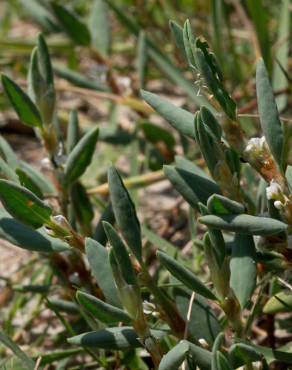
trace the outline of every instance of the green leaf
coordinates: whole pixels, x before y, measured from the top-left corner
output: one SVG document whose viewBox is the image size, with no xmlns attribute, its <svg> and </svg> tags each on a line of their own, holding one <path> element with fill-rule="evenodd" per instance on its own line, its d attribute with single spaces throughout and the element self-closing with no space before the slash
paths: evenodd
<svg viewBox="0 0 292 370">
<path fill-rule="evenodd" d="M 166 255 L 164 252 L 158 251 L 157 256 L 162 265 L 175 277 L 193 291 L 209 299 L 213 300 L 217 299 L 215 295 L 196 277 L 194 273 L 179 263 L 174 259 Z"/>
<path fill-rule="evenodd" d="M 20 164 L 20 169 L 24 171 L 27 175 L 36 185 L 42 192 L 44 194 L 50 195 L 51 194 L 55 194 L 56 191 L 53 184 L 52 185 L 51 181 L 35 168 L 30 165 L 26 162 L 20 161 L 19 166 Z"/>
<path fill-rule="evenodd" d="M 199 176 L 195 174 L 185 170 L 171 166 L 164 166 L 163 168 L 166 176 L 170 181 L 175 188 L 183 197 L 193 208 L 198 208 L 198 203 L 200 202 L 206 204 L 208 199 L 212 194 L 216 193 L 220 193 L 220 190 L 216 183 L 204 177 Z"/>
<path fill-rule="evenodd" d="M 23 187 L 20 186 L 15 183 L 5 180 L 0 180 L 0 199 L 2 203 L 8 212 L 19 221 L 32 227 L 37 228 L 45 224 L 50 223 L 50 218 L 52 214 L 52 210 L 44 203 L 31 192 Z"/>
<path fill-rule="evenodd" d="M 274 219 L 263 217 L 259 217 L 243 214 L 241 215 L 223 215 L 219 216 L 215 215 L 208 215 L 200 217 L 198 220 L 202 223 L 213 228 L 237 232 L 241 234 L 254 235 L 270 235 L 285 231 L 286 231 L 288 226 L 284 223 L 280 221 Z"/>
<path fill-rule="evenodd" d="M 292 310 L 292 293 L 284 292 L 285 291 L 278 293 L 269 299 L 267 303 L 265 305 L 263 309 L 263 312 L 267 314 L 274 314 L 282 312 L 291 312 Z"/>
<path fill-rule="evenodd" d="M 181 133 L 192 138 L 195 138 L 194 133 L 194 115 L 187 111 L 174 105 L 167 100 L 157 95 L 147 91 L 141 89 L 141 95 L 144 100 L 165 119 L 176 129 Z"/>
<path fill-rule="evenodd" d="M 195 363 L 200 369 L 201 370 L 211 370 L 211 361 L 212 357 L 211 352 L 208 351 L 200 347 L 189 342 L 190 349 L 190 353 Z"/>
<path fill-rule="evenodd" d="M 52 351 L 47 353 L 38 353 L 33 357 L 37 360 L 40 356 L 41 360 L 40 365 L 43 365 L 52 364 L 53 362 L 60 361 L 69 357 L 80 354 L 80 353 L 84 352 L 84 348 L 68 348 L 70 349 Z"/>
<path fill-rule="evenodd" d="M 133 320 L 128 316 L 126 312 L 99 299 L 91 295 L 81 291 L 77 291 L 76 296 L 79 303 L 81 305 L 96 318 L 102 322 L 107 324 L 111 324 L 121 322 L 128 324 Z"/>
<path fill-rule="evenodd" d="M 256 76 L 256 84 L 258 107 L 262 129 L 269 147 L 275 159 L 280 166 L 282 164 L 283 138 L 283 133 L 278 111 L 272 89 L 264 62 L 261 58 L 257 63 Z"/>
<path fill-rule="evenodd" d="M 98 91 L 108 91 L 108 88 L 102 84 L 100 84 L 96 81 L 92 81 L 91 79 L 85 77 L 84 75 L 72 70 L 58 65 L 54 65 L 54 70 L 55 74 L 61 78 L 62 78 L 76 86 Z"/>
<path fill-rule="evenodd" d="M 141 233 L 140 224 L 138 219 L 136 213 L 135 207 L 123 182 L 117 170 L 112 166 L 108 171 L 108 176 L 109 190 L 113 209 L 116 221 L 124 238 L 132 252 L 139 261 L 143 260 L 142 259 L 142 250 Z"/>
<path fill-rule="evenodd" d="M 174 256 L 177 254 L 177 247 L 165 239 L 161 237 L 150 229 L 144 225 L 142 225 L 142 232 L 144 237 L 154 246 L 164 251 L 165 252 Z"/>
<path fill-rule="evenodd" d="M 196 62 L 194 56 L 195 39 L 194 38 L 189 20 L 187 19 L 184 24 L 183 31 L 183 37 L 184 47 L 188 63 L 191 68 L 196 68 Z"/>
<path fill-rule="evenodd" d="M 4 138 L 1 134 L 0 136 L 0 154 L 1 156 L 7 163 L 11 168 L 11 169 L 15 170 L 17 168 L 18 164 L 18 159 L 14 151 L 10 145 Z"/>
<path fill-rule="evenodd" d="M 220 324 L 215 313 L 210 305 L 206 299 L 196 294 L 192 305 L 188 328 L 189 328 L 189 332 L 195 340 L 205 339 L 208 344 L 212 344 L 214 340 L 220 331 Z M 179 287 L 175 287 L 173 291 L 177 308 L 179 312 L 183 319 L 187 320 L 188 312 L 190 304 L 191 295 L 190 291 L 186 291 L 185 289 Z"/>
<path fill-rule="evenodd" d="M 211 179 L 205 171 L 193 162 L 189 160 L 182 156 L 177 155 L 176 157 L 175 155 L 175 162 L 176 166 L 174 166 L 178 169 L 181 169 L 194 174 L 198 176 L 203 177 L 211 181 L 213 181 Z"/>
<path fill-rule="evenodd" d="M 64 174 L 64 181 L 66 185 L 68 185 L 76 181 L 85 171 L 88 166 L 91 162 L 95 149 L 98 137 L 99 132 L 99 128 L 93 128 L 81 138 L 71 152 L 70 152 L 65 165 Z"/>
<path fill-rule="evenodd" d="M 163 356 L 161 362 L 160 362 L 158 370 L 177 370 L 184 361 L 186 358 L 189 351 L 189 345 L 187 341 L 183 340 L 177 344 L 168 352 Z"/>
<path fill-rule="evenodd" d="M 49 302 L 49 308 L 52 309 L 52 307 L 55 311 L 68 313 L 73 314 L 79 314 L 80 312 L 80 310 L 77 304 L 74 302 L 69 301 L 64 299 L 60 299 L 56 298 L 57 299 L 50 299 Z"/>
<path fill-rule="evenodd" d="M 8 163 L 6 163 L 0 156 L 0 172 L 1 178 L 2 178 L 13 181 L 14 182 L 18 183 L 18 177 L 14 170 L 10 167 Z"/>
<path fill-rule="evenodd" d="M 230 265 L 230 286 L 233 290 L 240 304 L 243 310 L 249 301 L 255 288 L 256 284 L 257 271 L 256 266 L 256 253 L 254 241 L 252 236 L 248 235 L 236 234 L 234 241 L 232 245 L 232 251 Z"/>
<path fill-rule="evenodd" d="M 261 346 L 256 345 L 252 345 L 257 352 L 263 355 L 266 360 L 269 364 L 275 361 L 284 362 L 282 363 L 292 364 L 292 354 L 290 349 L 286 350 L 281 350 L 281 348 L 277 349 L 273 349 Z"/>
<path fill-rule="evenodd" d="M 76 14 L 69 10 L 65 7 L 55 2 L 54 1 L 51 5 L 54 14 L 58 21 L 60 25 L 67 34 L 72 40 L 72 41 L 78 45 L 87 46 L 90 44 L 91 40 L 90 34 L 88 29 L 86 25 L 78 18 Z"/>
<path fill-rule="evenodd" d="M 148 57 L 147 50 L 147 43 L 145 34 L 142 30 L 139 34 L 137 48 L 137 69 L 139 80 L 139 84 L 140 88 L 143 88 L 145 83 L 145 77 L 147 66 Z"/>
<path fill-rule="evenodd" d="M 288 71 L 289 53 L 289 44 L 291 29 L 291 16 L 289 8 L 291 3 L 291 0 L 281 0 L 281 6 L 280 13 L 278 19 L 278 37 L 277 44 L 280 46 L 277 46 L 275 54 L 275 61 L 273 69 L 273 86 L 274 90 L 282 90 L 288 88 L 288 80 L 284 73 L 283 74 L 282 68 L 286 71 Z M 280 112 L 286 107 L 288 98 L 288 93 L 284 93 L 277 97 L 276 96 L 276 101 L 278 108 Z"/>
<path fill-rule="evenodd" d="M 111 43 L 111 25 L 108 14 L 108 6 L 104 0 L 95 0 L 91 6 L 89 22 L 89 26 L 91 37 L 91 42 L 97 49 L 100 52 L 105 56 L 109 55 Z"/>
<path fill-rule="evenodd" d="M 94 212 L 93 207 L 88 196 L 85 188 L 81 183 L 77 182 L 72 185 L 70 193 L 72 201 L 72 207 L 77 220 L 83 230 L 84 234 L 91 234 L 91 222 L 94 216 Z"/>
<path fill-rule="evenodd" d="M 43 195 L 41 190 L 35 182 L 30 177 L 25 171 L 19 168 L 17 170 L 16 168 L 16 173 L 19 179 L 20 184 L 27 189 L 36 195 L 38 198 L 43 199 Z"/>
<path fill-rule="evenodd" d="M 92 347 L 101 349 L 118 350 L 125 350 L 133 348 L 138 348 L 142 346 L 141 342 L 138 340 L 138 336 L 132 327 L 119 327 L 109 328 L 97 331 L 82 334 L 68 339 L 68 343 L 76 345 L 81 345 L 85 347 Z M 162 331 L 156 330 L 151 330 L 152 335 L 157 338 L 161 338 L 166 334 Z"/>
<path fill-rule="evenodd" d="M 108 240 L 113 249 L 114 255 L 117 262 L 123 278 L 126 283 L 130 285 L 136 285 L 137 281 L 136 278 L 129 255 L 124 244 L 118 234 L 115 230 L 112 225 L 104 221 L 103 224 Z"/>
<path fill-rule="evenodd" d="M 10 339 L 3 331 L 0 331 L 0 342 L 1 342 L 15 354 L 22 362 L 26 369 L 30 370 L 34 370 L 35 369 L 35 365 L 34 361 L 27 356 L 20 348 L 17 344 Z"/>
<path fill-rule="evenodd" d="M 7 95 L 21 122 L 29 126 L 36 127 L 42 127 L 42 121 L 40 113 L 35 105 L 31 100 L 27 94 L 15 83 L 11 79 L 4 75 L 2 75 L 2 84 L 5 91 Z"/>
<path fill-rule="evenodd" d="M 30 67 L 28 75 L 28 88 L 29 94 L 31 98 L 37 106 L 40 112 L 42 117 L 42 121 L 46 124 L 50 124 L 53 122 L 53 118 L 55 107 L 55 93 L 53 73 L 49 52 L 46 42 L 42 34 L 39 34 L 37 42 L 37 47 L 33 51 L 31 57 Z"/>
<path fill-rule="evenodd" d="M 197 41 L 196 42 L 195 57 L 199 72 L 203 76 L 206 83 L 211 92 L 212 92 L 226 114 L 230 119 L 235 120 L 236 118 L 236 104 L 224 88 L 223 83 L 219 77 L 218 73 L 217 64 L 215 69 L 214 60 L 214 55 L 209 53 L 207 43 L 199 41 L 199 45 Z M 203 46 L 199 48 L 197 47 L 203 45 Z M 212 62 L 211 64 L 210 59 Z"/>
<path fill-rule="evenodd" d="M 261 52 L 266 64 L 270 71 L 271 63 L 271 46 L 272 44 L 269 37 L 268 13 L 263 5 L 263 0 L 246 0 L 246 4 L 254 25 Z"/>
<path fill-rule="evenodd" d="M 100 218 L 95 228 L 93 238 L 94 239 L 100 243 L 100 244 L 105 245 L 107 241 L 107 237 L 106 237 L 103 225 L 103 221 L 106 221 L 112 224 L 116 223 L 115 222 L 115 218 L 113 212 L 111 203 L 108 203 L 100 217 Z"/>
<path fill-rule="evenodd" d="M 46 253 L 55 251 L 60 252 L 67 250 L 69 250 L 69 246 L 65 243 L 58 239 L 50 237 L 44 229 L 35 230 L 25 225 L 10 217 L 8 213 L 2 209 L 0 209 L 0 237 L 23 249 L 40 252 L 44 252 Z"/>
<path fill-rule="evenodd" d="M 185 58 L 187 58 L 186 55 L 184 46 L 183 33 L 183 29 L 179 24 L 172 20 L 169 21 L 169 26 L 173 35 L 177 48 L 181 51 Z"/>
<path fill-rule="evenodd" d="M 207 107 L 203 106 L 200 109 L 200 116 L 202 121 L 211 131 L 214 136 L 220 141 L 223 133 L 222 129 L 220 125 L 215 117 L 212 113 Z"/>
<path fill-rule="evenodd" d="M 142 122 L 140 126 L 143 131 L 144 134 L 146 139 L 154 144 L 157 143 L 163 142 L 166 146 L 169 151 L 173 151 L 176 142 L 174 137 L 170 131 L 150 122 Z"/>
<path fill-rule="evenodd" d="M 229 355 L 232 365 L 236 368 L 241 365 L 256 361 L 260 361 L 262 358 L 262 356 L 259 351 L 255 348 L 254 347 L 247 344 L 241 343 L 235 343 L 230 347 L 229 351 Z"/>
<path fill-rule="evenodd" d="M 231 366 L 231 365 L 225 356 L 221 352 L 217 351 L 215 355 L 215 366 L 211 368 L 213 369 L 211 370 L 233 370 L 233 368 Z"/>
<path fill-rule="evenodd" d="M 226 333 L 222 332 L 217 335 L 217 336 L 212 347 L 212 370 L 221 370 L 219 366 L 218 365 L 217 352 L 219 352 L 221 348 L 221 347 L 224 343 L 225 339 L 225 334 Z"/>
<path fill-rule="evenodd" d="M 244 205 L 218 194 L 214 194 L 209 198 L 207 203 L 208 211 L 211 213 L 217 215 L 234 213 L 232 214 L 239 214 L 244 213 Z"/>
<path fill-rule="evenodd" d="M 195 136 L 196 140 L 200 147 L 201 152 L 208 167 L 213 177 L 215 177 L 216 172 L 218 167 L 218 162 L 222 160 L 224 156 L 222 151 L 221 144 L 221 139 L 216 138 L 217 130 L 216 130 L 215 134 L 210 130 L 214 128 L 209 126 L 205 124 L 202 120 L 200 113 L 196 113 L 195 118 Z"/>
<path fill-rule="evenodd" d="M 67 130 L 67 135 L 66 146 L 67 154 L 71 152 L 78 142 L 79 138 L 79 126 L 78 115 L 76 110 L 72 110 L 70 113 L 68 125 Z"/>
<path fill-rule="evenodd" d="M 44 5 L 39 2 L 39 0 L 22 0 L 18 1 L 20 2 L 22 6 L 25 10 L 25 14 L 27 15 L 38 24 L 42 27 L 43 30 L 49 33 L 50 32 L 58 32 L 59 28 L 55 21 L 53 17 Z"/>
<path fill-rule="evenodd" d="M 85 249 L 87 258 L 90 266 L 91 272 L 95 279 L 98 285 L 101 289 L 104 294 L 106 301 L 112 305 L 119 307 L 121 306 L 111 268 L 108 257 L 108 252 L 106 248 L 96 241 L 90 238 L 86 238 L 85 243 Z"/>
</svg>

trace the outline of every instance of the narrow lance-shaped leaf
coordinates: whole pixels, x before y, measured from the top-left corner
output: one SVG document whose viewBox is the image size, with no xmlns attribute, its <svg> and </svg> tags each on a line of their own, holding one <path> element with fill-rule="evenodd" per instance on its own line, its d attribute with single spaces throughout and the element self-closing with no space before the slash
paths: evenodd
<svg viewBox="0 0 292 370">
<path fill-rule="evenodd" d="M 23 161 L 20 161 L 19 166 L 20 164 L 20 169 L 22 169 L 27 175 L 37 186 L 44 194 L 54 194 L 55 192 L 55 188 L 51 181 L 46 177 L 39 171 L 38 170 L 27 163 Z"/>
<path fill-rule="evenodd" d="M 105 221 L 110 222 L 108 223 L 114 224 L 115 222 L 115 218 L 113 212 L 111 203 L 108 203 L 100 217 L 100 218 L 96 226 L 94 231 L 93 238 L 101 244 L 104 245 L 106 244 L 107 240 L 102 222 Z"/>
<path fill-rule="evenodd" d="M 18 168 L 17 170 L 16 168 L 16 173 L 19 179 L 20 184 L 24 187 L 29 190 L 37 196 L 38 198 L 43 199 L 43 195 L 41 190 L 39 187 L 33 180 L 23 169 Z M 0 162 L 1 164 L 1 160 Z"/>
<path fill-rule="evenodd" d="M 211 370 L 211 359 L 212 357 L 211 352 L 198 346 L 194 344 L 189 342 L 190 350 L 190 355 L 191 355 L 194 362 L 200 369 L 201 370 Z"/>
<path fill-rule="evenodd" d="M 91 7 L 91 12 L 89 21 L 89 25 L 91 37 L 91 42 L 97 49 L 101 53 L 106 56 L 109 55 L 111 43 L 111 23 L 109 19 L 108 10 L 108 6 L 104 0 L 95 0 Z"/>
<path fill-rule="evenodd" d="M 146 37 L 144 32 L 140 32 L 139 34 L 137 48 L 137 69 L 139 80 L 139 84 L 142 89 L 144 87 L 146 70 L 147 68 L 147 62 L 148 58 L 147 51 L 147 46 Z"/>
<path fill-rule="evenodd" d="M 44 31 L 49 33 L 52 32 L 57 32 L 61 31 L 55 20 L 53 16 L 49 11 L 44 4 L 37 0 L 20 0 L 19 2 L 22 6 L 24 8 L 25 12 L 28 16 L 38 24 L 39 24 Z"/>
<path fill-rule="evenodd" d="M 142 252 L 141 233 L 140 224 L 136 214 L 135 206 L 131 199 L 127 190 L 124 185 L 122 180 L 117 170 L 112 166 L 108 171 L 108 179 L 110 195 L 113 209 L 116 221 L 119 227 L 121 232 L 127 243 L 132 252 L 139 261 L 143 260 L 142 259 Z"/>
<path fill-rule="evenodd" d="M 233 366 L 236 368 L 250 362 L 259 361 L 262 359 L 261 353 L 255 348 L 247 344 L 243 343 L 235 343 L 230 347 L 229 352 L 229 356 Z"/>
<path fill-rule="evenodd" d="M 220 193 L 220 190 L 217 184 L 211 180 L 210 180 L 205 177 L 199 176 L 194 173 L 187 171 L 183 169 L 170 166 L 164 166 L 163 168 L 166 176 L 170 181 L 175 188 L 192 207 L 198 208 L 198 203 L 200 202 L 205 204 L 210 196 L 215 193 Z"/>
<path fill-rule="evenodd" d="M 167 100 L 157 95 L 147 91 L 143 90 L 142 89 L 141 94 L 142 98 L 177 130 L 182 134 L 190 137 L 195 139 L 194 132 L 194 115 L 191 113 L 181 108 L 176 106 Z"/>
<path fill-rule="evenodd" d="M 54 2 L 51 5 L 54 14 L 58 20 L 61 26 L 68 35 L 72 40 L 74 42 L 78 45 L 87 46 L 90 44 L 91 39 L 89 31 L 85 23 L 82 22 L 75 13 L 63 6 Z"/>
<path fill-rule="evenodd" d="M 248 235 L 236 234 L 235 238 L 232 245 L 232 251 L 230 265 L 230 285 L 239 301 L 243 310 L 250 299 L 255 288 L 256 282 L 257 271 L 255 257 L 256 259 L 256 253 L 254 241 L 252 236 Z"/>
<path fill-rule="evenodd" d="M 88 166 L 91 162 L 93 154 L 94 154 L 95 148 L 97 142 L 99 130 L 98 128 L 94 128 L 83 136 L 74 148 L 70 153 L 68 157 L 65 165 L 64 174 L 64 181 L 66 185 L 68 185 L 76 181 L 85 171 Z"/>
<path fill-rule="evenodd" d="M 263 309 L 263 312 L 267 314 L 273 314 L 281 312 L 292 312 L 292 293 L 287 292 L 283 291 L 278 293 L 269 299 L 267 303 L 265 305 Z"/>
<path fill-rule="evenodd" d="M 72 110 L 70 113 L 67 131 L 67 136 L 66 145 L 67 153 L 70 153 L 78 142 L 79 138 L 79 126 L 78 115 L 76 110 Z"/>
<path fill-rule="evenodd" d="M 7 179 L 17 183 L 19 182 L 18 177 L 14 170 L 0 157 L 0 174 L 1 178 Z"/>
<path fill-rule="evenodd" d="M 42 127 L 42 121 L 40 113 L 35 105 L 26 93 L 15 83 L 11 79 L 4 75 L 2 75 L 2 84 L 5 91 L 8 97 L 20 120 L 20 121 L 29 126 L 36 127 Z"/>
<path fill-rule="evenodd" d="M 136 285 L 136 278 L 129 255 L 124 244 L 112 225 L 104 221 L 103 224 L 109 242 L 113 249 L 114 253 L 116 259 L 123 278 L 127 284 L 132 285 Z"/>
<path fill-rule="evenodd" d="M 99 299 L 91 295 L 81 291 L 77 291 L 76 296 L 79 303 L 89 312 L 97 319 L 104 323 L 110 324 L 120 322 L 129 323 L 133 320 L 128 316 L 126 312 Z"/>
<path fill-rule="evenodd" d="M 27 356 L 26 353 L 21 350 L 18 345 L 14 342 L 2 331 L 0 331 L 0 342 L 1 342 L 15 354 L 22 362 L 22 363 L 26 369 L 30 370 L 34 370 L 35 369 L 35 365 L 34 361 Z"/>
<path fill-rule="evenodd" d="M 55 93 L 53 71 L 50 57 L 48 47 L 44 38 L 42 34 L 38 35 L 37 48 L 37 60 L 39 73 L 42 79 L 38 84 L 42 84 L 39 91 L 35 91 L 36 102 L 38 102 L 38 107 L 41 113 L 44 123 L 48 124 L 52 124 L 55 107 L 55 100 L 56 98 Z M 34 69 L 31 73 L 33 78 Z M 37 74 L 36 78 L 40 77 Z"/>
<path fill-rule="evenodd" d="M 27 226 L 13 218 L 2 208 L 0 211 L 0 237 L 21 248 L 32 251 L 36 251 L 45 253 L 54 252 L 59 252 L 69 250 L 69 246 L 67 244 L 60 240 L 49 236 L 44 229 L 34 230 L 31 227 Z"/>
<path fill-rule="evenodd" d="M 226 333 L 222 332 L 218 334 L 214 342 L 212 349 L 212 363 L 211 361 L 212 366 L 212 370 L 221 370 L 217 365 L 217 352 L 220 351 L 221 347 L 225 340 L 225 334 Z"/>
<path fill-rule="evenodd" d="M 284 223 L 280 221 L 274 219 L 263 217 L 258 217 L 244 214 L 240 215 L 235 214 L 231 215 L 209 215 L 203 216 L 199 218 L 199 222 L 211 227 L 217 229 L 227 230 L 237 232 L 241 234 L 254 235 L 270 235 L 285 231 L 286 231 L 288 226 Z"/>
<path fill-rule="evenodd" d="M 34 228 L 38 228 L 45 224 L 50 223 L 50 218 L 52 214 L 52 210 L 42 201 L 31 192 L 25 188 L 16 184 L 16 183 L 5 180 L 0 180 L 0 199 L 7 211 L 14 217 L 18 220 Z"/>
<path fill-rule="evenodd" d="M 279 45 L 277 48 L 275 55 L 275 60 L 273 70 L 273 86 L 274 90 L 279 90 L 286 89 L 289 83 L 287 77 L 283 71 L 282 68 L 286 71 L 288 70 L 289 56 L 289 46 L 291 30 L 291 14 L 289 8 L 291 4 L 290 0 L 281 0 L 281 6 L 280 13 L 278 19 L 278 39 Z M 283 108 L 287 105 L 288 93 L 286 93 L 276 97 L 276 101 L 279 111 L 281 112 Z"/>
<path fill-rule="evenodd" d="M 217 317 L 216 313 L 210 305 L 207 299 L 197 294 L 195 296 L 191 309 L 191 313 L 189 316 L 191 293 L 189 289 L 187 290 L 183 287 L 173 287 L 173 293 L 178 311 L 183 319 L 189 322 L 188 328 L 189 330 L 189 334 L 196 340 L 204 339 L 211 346 L 220 331 L 220 324 Z"/>
<path fill-rule="evenodd" d="M 186 359 L 189 349 L 189 345 L 187 341 L 182 341 L 176 345 L 168 352 L 164 355 L 159 365 L 159 370 L 177 370 L 184 361 Z"/>
<path fill-rule="evenodd" d="M 218 351 L 217 351 L 215 355 L 215 366 L 211 368 L 213 369 L 211 370 L 233 370 L 233 368 L 231 366 L 231 365 L 226 357 L 227 356 L 224 356 L 222 352 Z"/>
<path fill-rule="evenodd" d="M 283 133 L 278 111 L 272 89 L 264 62 L 261 58 L 257 63 L 256 76 L 256 83 L 257 95 L 258 107 L 260 118 L 261 125 L 267 142 L 270 149 L 275 159 L 279 165 L 282 165 L 283 137 Z"/>
<path fill-rule="evenodd" d="M 0 136 L 0 155 L 7 163 L 10 167 L 10 168 L 14 170 L 18 165 L 18 159 L 14 151 L 10 145 L 4 138 L 1 134 Z"/>
<path fill-rule="evenodd" d="M 213 194 L 208 200 L 207 204 L 208 210 L 210 213 L 219 215 L 222 214 L 229 214 L 231 213 L 236 214 L 240 214 L 244 212 L 244 206 L 240 203 L 237 202 L 218 194 Z"/>
<path fill-rule="evenodd" d="M 183 31 L 183 37 L 184 47 L 188 63 L 190 67 L 195 68 L 197 67 L 193 52 L 195 43 L 195 39 L 194 39 L 190 23 L 191 22 L 187 19 L 184 24 Z"/>
<path fill-rule="evenodd" d="M 58 65 L 54 65 L 54 70 L 55 74 L 61 78 L 62 78 L 76 86 L 82 87 L 88 89 L 99 91 L 108 91 L 108 88 L 103 84 L 97 81 L 92 81 L 92 79 L 87 78 L 82 74 L 65 67 Z"/>
<path fill-rule="evenodd" d="M 205 297 L 212 300 L 216 300 L 217 299 L 210 289 L 205 286 L 191 271 L 179 263 L 174 259 L 166 255 L 165 253 L 158 251 L 157 255 L 161 263 L 172 275 L 185 284 L 188 288 Z"/>
<path fill-rule="evenodd" d="M 85 243 L 85 249 L 87 258 L 90 266 L 91 272 L 95 279 L 98 285 L 101 289 L 105 297 L 107 302 L 115 306 L 121 306 L 114 280 L 108 256 L 108 252 L 106 248 L 96 241 L 90 238 L 86 238 Z"/>
<path fill-rule="evenodd" d="M 172 20 L 170 20 L 169 23 L 170 28 L 172 32 L 176 45 L 181 52 L 182 52 L 185 57 L 187 59 L 184 46 L 183 33 L 183 29 L 179 24 Z"/>
<path fill-rule="evenodd" d="M 128 326 L 122 327 L 114 327 L 86 333 L 84 333 L 68 339 L 69 344 L 81 345 L 85 347 L 92 347 L 101 349 L 118 350 L 126 350 L 134 348 L 138 348 L 142 346 L 141 342 L 139 341 L 136 333 L 133 328 Z M 151 330 L 151 334 L 156 338 L 161 339 L 165 334 L 163 331 L 155 330 Z"/>
</svg>

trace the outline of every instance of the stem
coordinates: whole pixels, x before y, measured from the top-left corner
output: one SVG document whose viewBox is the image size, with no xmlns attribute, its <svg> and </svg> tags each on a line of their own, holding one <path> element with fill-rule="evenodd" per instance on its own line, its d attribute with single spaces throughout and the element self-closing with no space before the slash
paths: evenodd
<svg viewBox="0 0 292 370">
<path fill-rule="evenodd" d="M 179 338 L 183 339 L 185 332 L 185 321 L 181 317 L 176 308 L 173 302 L 157 287 L 144 264 L 141 265 L 142 269 L 142 280 L 145 285 L 153 295 L 158 305 L 159 310 L 164 319 L 166 320 L 173 331 Z"/>
<path fill-rule="evenodd" d="M 142 187 L 144 186 L 153 184 L 160 181 L 165 180 L 165 176 L 163 171 L 159 169 L 159 171 L 152 172 L 141 175 L 135 176 L 124 180 L 124 184 L 127 188 L 131 188 Z M 108 183 L 106 183 L 99 186 L 90 189 L 86 192 L 90 195 L 94 194 L 105 195 L 103 196 L 108 195 L 109 191 L 109 187 Z"/>
</svg>

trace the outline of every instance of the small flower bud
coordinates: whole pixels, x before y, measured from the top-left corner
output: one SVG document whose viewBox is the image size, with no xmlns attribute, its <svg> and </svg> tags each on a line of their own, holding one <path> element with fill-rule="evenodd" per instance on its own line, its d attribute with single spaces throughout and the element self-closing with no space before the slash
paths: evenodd
<svg viewBox="0 0 292 370">
<path fill-rule="evenodd" d="M 281 187 L 276 181 L 272 180 L 270 184 L 266 189 L 266 193 L 268 201 L 269 200 L 274 199 L 274 200 L 278 200 L 283 197 L 283 192 Z"/>
<path fill-rule="evenodd" d="M 274 202 L 274 205 L 276 209 L 281 210 L 283 209 L 285 205 L 280 201 L 278 200 Z"/>
</svg>

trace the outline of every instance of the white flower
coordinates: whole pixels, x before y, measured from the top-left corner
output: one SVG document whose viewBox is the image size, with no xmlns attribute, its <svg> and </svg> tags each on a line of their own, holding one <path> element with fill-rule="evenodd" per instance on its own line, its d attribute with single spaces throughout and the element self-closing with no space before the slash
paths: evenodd
<svg viewBox="0 0 292 370">
<path fill-rule="evenodd" d="M 278 198 L 282 198 L 283 194 L 283 192 L 281 186 L 274 180 L 272 180 L 270 184 L 266 189 L 267 200 L 268 198 L 269 200 L 273 199 L 277 200 Z"/>
<path fill-rule="evenodd" d="M 274 204 L 275 208 L 279 210 L 283 209 L 285 205 L 280 201 L 278 200 L 274 202 Z"/>
<path fill-rule="evenodd" d="M 259 137 L 251 138 L 248 142 L 246 147 L 245 152 L 252 152 L 260 150 L 263 150 L 266 143 L 265 138 L 264 136 L 260 138 Z"/>
</svg>

